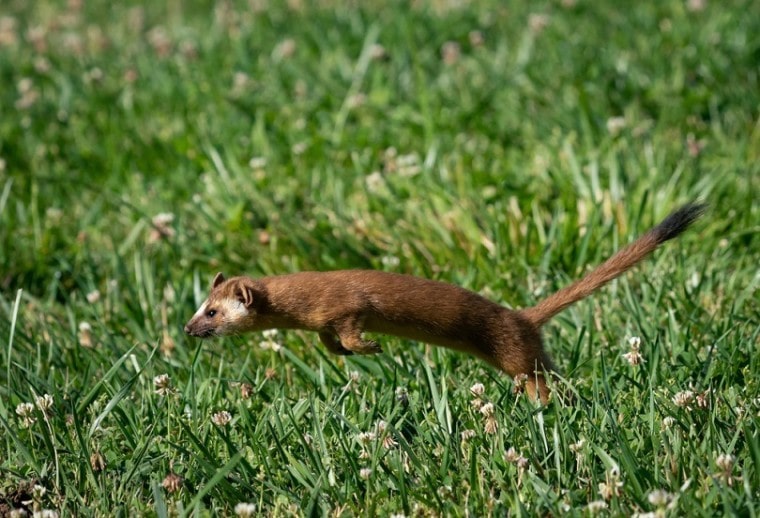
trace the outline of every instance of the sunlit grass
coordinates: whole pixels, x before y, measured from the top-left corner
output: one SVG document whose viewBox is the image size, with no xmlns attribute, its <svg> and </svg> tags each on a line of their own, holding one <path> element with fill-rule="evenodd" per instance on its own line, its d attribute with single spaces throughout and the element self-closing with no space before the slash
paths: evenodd
<svg viewBox="0 0 760 518">
<path fill-rule="evenodd" d="M 755 2 L 666 1 L 618 9 L 607 3 L 578 1 L 410 5 L 391 2 L 351 9 L 324 2 L 121 5 L 10 0 L 0 12 L 0 172 L 0 512 L 54 510 L 61 515 L 443 515 L 566 514 L 753 515 L 760 493 L 758 258 L 760 12 Z M 385 353 L 371 358 L 331 357 L 313 334 L 293 331 L 202 342 L 181 333 L 216 273 L 264 275 L 310 269 L 373 268 L 414 274 L 466 286 L 510 307 L 527 307 L 590 269 L 681 204 L 697 198 L 710 203 L 708 215 L 629 274 L 558 316 L 545 327 L 545 340 L 563 374 L 558 389 L 570 397 L 539 408 L 518 393 L 512 381 L 474 358 L 417 343 L 380 336 Z"/>
</svg>

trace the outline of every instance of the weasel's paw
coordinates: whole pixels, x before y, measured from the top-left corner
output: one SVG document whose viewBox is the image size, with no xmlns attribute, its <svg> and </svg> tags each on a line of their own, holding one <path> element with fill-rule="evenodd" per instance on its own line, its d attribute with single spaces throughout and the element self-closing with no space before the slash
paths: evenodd
<svg viewBox="0 0 760 518">
<path fill-rule="evenodd" d="M 354 354 L 351 350 L 343 346 L 343 345 L 337 337 L 337 336 L 331 333 L 325 332 L 319 332 L 319 339 L 332 354 L 340 355 L 345 356 Z"/>
<path fill-rule="evenodd" d="M 364 355 L 377 354 L 382 352 L 382 348 L 377 342 L 369 340 L 363 340 L 361 344 L 361 348 L 358 350 L 353 350 L 358 354 Z"/>
</svg>

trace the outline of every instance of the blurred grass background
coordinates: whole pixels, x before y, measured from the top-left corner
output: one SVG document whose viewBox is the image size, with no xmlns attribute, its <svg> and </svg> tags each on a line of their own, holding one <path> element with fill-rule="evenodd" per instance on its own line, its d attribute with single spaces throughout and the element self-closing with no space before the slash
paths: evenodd
<svg viewBox="0 0 760 518">
<path fill-rule="evenodd" d="M 760 169 L 760 5 L 753 1 L 663 1 L 617 6 L 597 1 L 479 2 L 169 2 L 162 4 L 4 0 L 0 12 L 0 330 L 2 439 L 0 505 L 18 509 L 36 482 L 48 490 L 38 503 L 66 514 L 231 514 L 238 502 L 254 502 L 262 514 L 473 514 L 591 512 L 601 499 L 611 514 L 657 511 L 648 496 L 659 488 L 672 494 L 671 514 L 752 514 L 760 485 L 758 362 L 758 173 Z M 574 407 L 555 403 L 545 412 L 512 395 L 509 381 L 471 357 L 387 337 L 384 356 L 358 359 L 328 357 L 311 333 L 278 334 L 279 351 L 261 349 L 259 335 L 204 343 L 184 337 L 180 328 L 203 299 L 213 273 L 264 275 L 309 269 L 376 268 L 425 276 L 465 286 L 511 307 L 525 307 L 578 277 L 683 203 L 695 199 L 708 201 L 711 212 L 690 231 L 619 281 L 559 316 L 545 330 L 546 342 L 579 399 Z M 54 397 L 54 410 L 24 429 L 15 407 L 47 392 Z M 468 388 L 480 381 L 496 407 L 497 433 L 487 433 Z M 677 407 L 672 396 L 682 390 L 711 394 L 707 408 Z M 630 336 L 641 336 L 645 364 L 632 368 L 621 359 Z M 370 430 L 394 439 L 396 446 L 362 445 L 356 434 Z M 154 393 L 153 376 L 169 373 L 174 393 L 165 397 Z M 229 427 L 214 426 L 210 415 L 227 408 L 234 417 Z M 621 493 L 605 498 L 598 486 L 622 479 Z M 735 458 L 730 476 L 715 463 L 721 452 Z M 509 461 L 510 446 L 530 460 L 527 469 Z M 161 486 L 170 472 L 182 480 L 176 492 Z M 232 382 L 249 383 L 254 393 L 246 399 Z"/>
</svg>

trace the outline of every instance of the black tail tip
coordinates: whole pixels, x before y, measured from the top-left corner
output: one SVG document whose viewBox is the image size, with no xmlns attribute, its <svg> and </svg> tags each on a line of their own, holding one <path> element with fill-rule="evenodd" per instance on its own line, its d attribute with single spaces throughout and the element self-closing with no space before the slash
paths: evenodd
<svg viewBox="0 0 760 518">
<path fill-rule="evenodd" d="M 707 209 L 707 204 L 694 202 L 686 205 L 678 209 L 665 218 L 662 222 L 653 229 L 653 231 L 659 243 L 675 238 L 690 226 L 696 220 L 704 214 Z"/>
</svg>

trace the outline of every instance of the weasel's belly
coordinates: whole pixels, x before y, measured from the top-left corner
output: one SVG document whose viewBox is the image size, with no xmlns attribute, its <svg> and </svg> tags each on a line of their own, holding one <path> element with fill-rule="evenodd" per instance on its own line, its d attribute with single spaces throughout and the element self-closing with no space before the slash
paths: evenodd
<svg viewBox="0 0 760 518">
<path fill-rule="evenodd" d="M 430 326 L 420 324 L 391 322 L 377 317 L 367 317 L 364 327 L 365 331 L 373 333 L 381 333 L 445 347 L 475 355 L 490 360 L 490 355 L 485 350 L 488 344 L 480 343 L 458 336 L 454 333 Z"/>
</svg>

